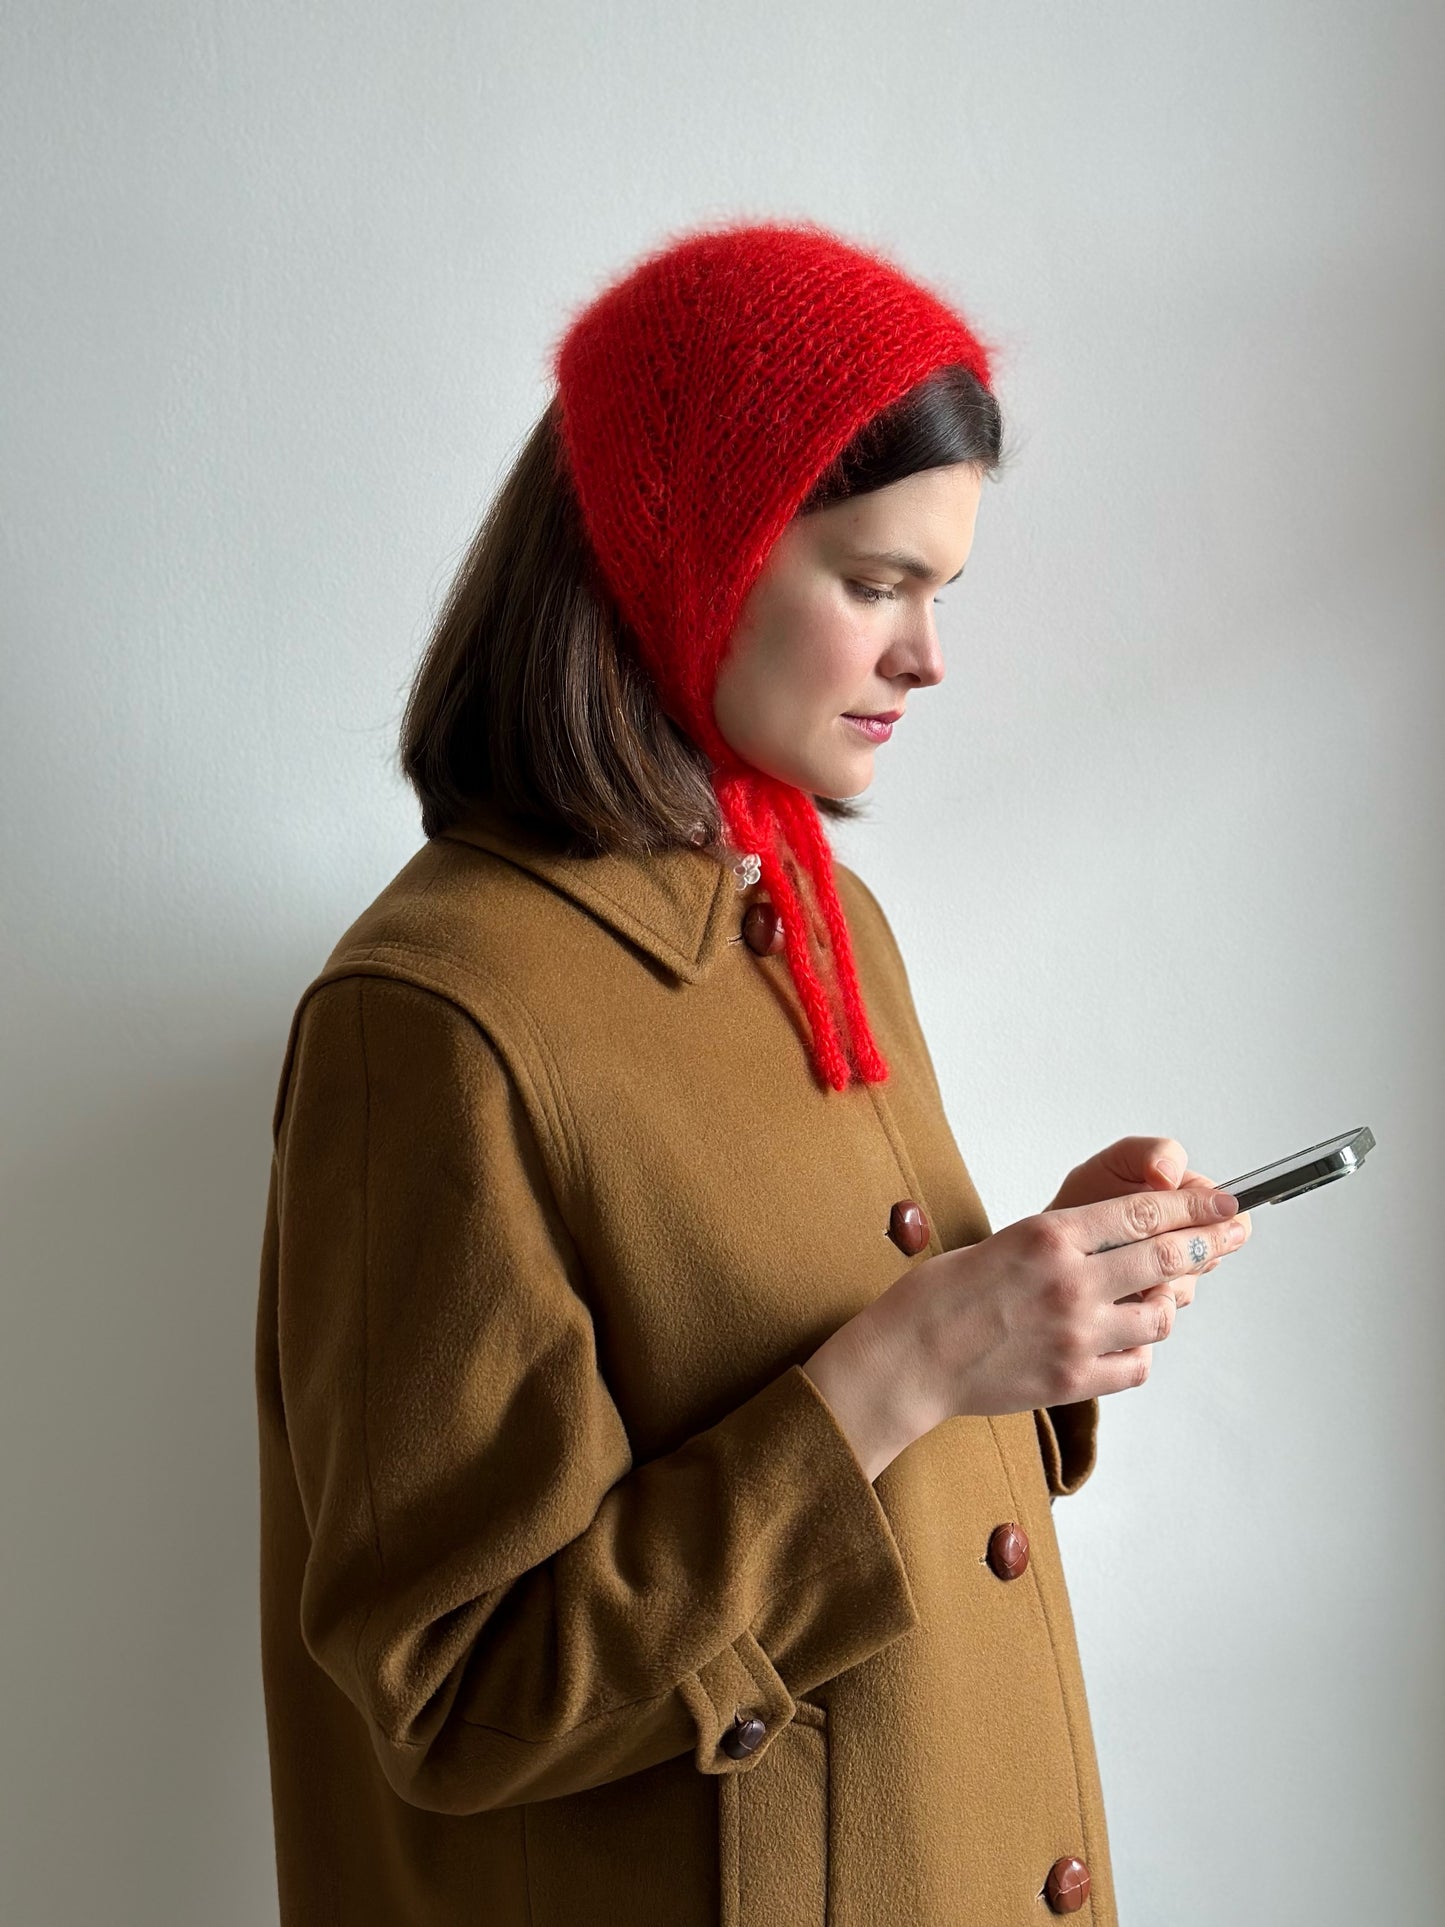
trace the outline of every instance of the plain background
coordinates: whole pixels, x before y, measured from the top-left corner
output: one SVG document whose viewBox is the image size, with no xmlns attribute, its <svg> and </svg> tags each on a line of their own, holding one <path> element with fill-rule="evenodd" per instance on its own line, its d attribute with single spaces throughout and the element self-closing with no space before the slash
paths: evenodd
<svg viewBox="0 0 1445 1927">
<path fill-rule="evenodd" d="M 1004 345 L 998 380 L 1015 460 L 981 505 L 973 561 L 940 610 L 949 671 L 876 758 L 870 819 L 835 842 L 876 888 L 901 940 L 956 1132 L 996 1227 L 1044 1205 L 1070 1166 L 1125 1132 L 1171 1133 L 1218 1180 L 1365 1121 L 1380 1147 L 1358 1178 L 1257 1216 L 1253 1243 L 1204 1282 L 1141 1389 L 1105 1401 L 1098 1474 L 1058 1511 L 1100 1755 L 1124 1918 L 1135 1927 L 1437 1920 L 1441 1765 L 1440 1251 L 1442 670 L 1444 13 L 1387 0 L 1213 0 L 1211 5 L 667 4 L 69 4 L 7 9 L 3 107 L 4 1117 L 4 1742 L 0 1749 L 0 1915 L 10 1927 L 260 1927 L 276 1918 L 257 1646 L 252 1335 L 272 1102 L 289 1012 L 336 937 L 421 842 L 417 812 L 391 761 L 407 680 L 463 544 L 546 396 L 548 345 L 600 282 L 667 234 L 716 216 L 809 216 L 891 249 Z"/>
</svg>

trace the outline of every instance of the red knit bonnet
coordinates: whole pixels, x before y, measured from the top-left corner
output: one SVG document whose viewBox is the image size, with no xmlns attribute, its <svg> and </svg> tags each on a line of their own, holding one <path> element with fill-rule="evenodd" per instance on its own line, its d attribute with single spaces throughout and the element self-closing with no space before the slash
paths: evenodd
<svg viewBox="0 0 1445 1927">
<path fill-rule="evenodd" d="M 863 425 L 938 368 L 962 363 L 988 388 L 990 352 L 952 306 L 881 255 L 813 223 L 735 222 L 678 236 L 643 258 L 573 317 L 554 349 L 563 445 L 585 530 L 605 584 L 634 634 L 665 711 L 707 755 L 729 844 L 758 856 L 761 880 L 782 920 L 786 957 L 810 1027 L 813 1062 L 827 1086 L 884 1081 L 889 1072 L 868 1026 L 822 821 L 810 794 L 739 759 L 719 732 L 712 710 L 719 660 L 769 552 L 822 473 Z M 784 859 L 785 844 L 811 881 L 831 945 L 810 954 L 810 923 Z M 817 967 L 831 949 L 839 1008 L 832 1008 Z"/>
</svg>

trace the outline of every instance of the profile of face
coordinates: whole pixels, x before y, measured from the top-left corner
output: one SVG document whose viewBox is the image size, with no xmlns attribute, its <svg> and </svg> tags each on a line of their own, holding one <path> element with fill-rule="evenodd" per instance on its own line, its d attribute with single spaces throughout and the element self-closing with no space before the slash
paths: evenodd
<svg viewBox="0 0 1445 1927">
<path fill-rule="evenodd" d="M 882 732 L 871 735 L 853 719 L 903 712 L 915 687 L 937 684 L 945 673 L 933 606 L 938 592 L 961 573 L 971 550 L 983 476 L 970 464 L 931 468 L 793 520 L 773 546 L 725 648 L 716 681 L 714 711 L 719 730 L 731 749 L 754 767 L 812 794 L 841 798 L 857 795 L 869 785 Z"/>
</svg>

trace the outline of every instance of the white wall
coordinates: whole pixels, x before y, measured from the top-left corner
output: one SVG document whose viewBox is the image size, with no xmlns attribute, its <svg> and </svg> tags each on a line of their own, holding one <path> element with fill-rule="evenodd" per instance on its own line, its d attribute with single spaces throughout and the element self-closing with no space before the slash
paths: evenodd
<svg viewBox="0 0 1445 1927">
<path fill-rule="evenodd" d="M 414 655 L 476 517 L 545 396 L 544 349 L 569 305 L 666 231 L 719 214 L 810 215 L 894 248 L 1007 344 L 999 381 L 1019 458 L 982 504 L 972 565 L 941 611 L 951 667 L 879 758 L 872 823 L 837 837 L 895 919 L 962 1146 L 997 1225 L 1042 1206 L 1070 1165 L 1125 1131 L 1172 1132 L 1220 1179 L 1361 1121 L 1380 1141 L 1362 1176 L 1258 1217 L 1252 1246 L 1205 1281 L 1143 1389 L 1107 1401 L 1097 1478 L 1058 1511 L 1095 1720 L 1125 1917 L 1137 1927 L 1435 1920 L 1441 1780 L 1440 1232 L 1441 948 L 1442 117 L 1445 14 L 1388 0 L 1214 0 L 1213 5 L 663 4 L 79 5 L 9 7 L 3 109 L 4 1034 L 4 1743 L 0 1751 L 0 1915 L 9 1927 L 252 1927 L 275 1918 L 256 1635 L 252 1323 L 275 1076 L 292 1002 L 339 932 L 420 842 L 413 803 L 388 766 Z"/>
</svg>

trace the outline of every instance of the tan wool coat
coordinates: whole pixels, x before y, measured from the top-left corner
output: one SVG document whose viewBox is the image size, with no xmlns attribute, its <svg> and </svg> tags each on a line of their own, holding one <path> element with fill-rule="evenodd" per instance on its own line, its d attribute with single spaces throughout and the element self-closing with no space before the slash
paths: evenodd
<svg viewBox="0 0 1445 1927">
<path fill-rule="evenodd" d="M 823 1089 L 784 957 L 742 938 L 743 915 L 763 894 L 706 850 L 569 859 L 488 808 L 422 846 L 348 929 L 299 999 L 279 1078 L 259 1306 L 262 1656 L 284 1927 L 1018 1927 L 1050 1919 L 1049 1869 L 1074 1856 L 1092 1878 L 1079 1922 L 1116 1923 L 1104 1810 L 1051 1504 L 1092 1472 L 1098 1403 L 941 1423 L 870 1480 L 801 1361 L 912 1264 L 987 1236 L 991 1226 L 952 1136 L 895 938 L 874 895 L 846 864 L 835 867 L 868 1013 L 892 1075 L 882 1086 Z"/>
</svg>

